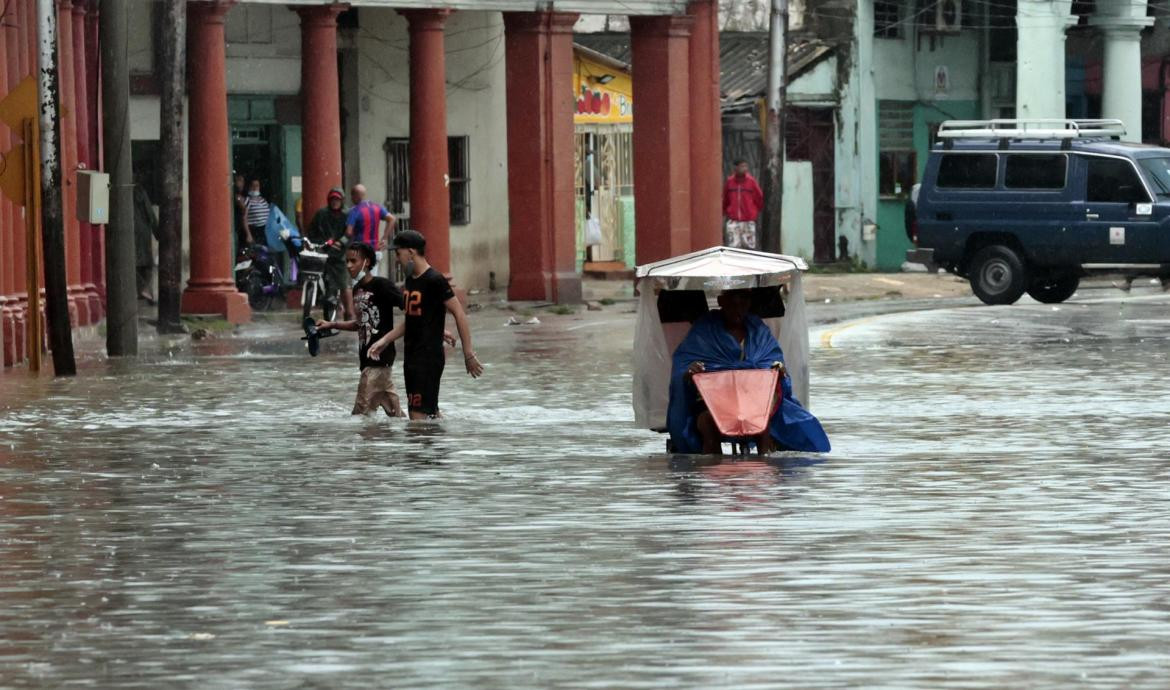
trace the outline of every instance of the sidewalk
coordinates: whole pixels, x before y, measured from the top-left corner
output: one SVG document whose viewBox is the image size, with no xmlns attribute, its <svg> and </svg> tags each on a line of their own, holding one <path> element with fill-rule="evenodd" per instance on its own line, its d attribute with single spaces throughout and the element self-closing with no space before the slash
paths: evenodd
<svg viewBox="0 0 1170 690">
<path fill-rule="evenodd" d="M 803 280 L 807 302 L 830 300 L 836 302 L 906 299 L 911 300 L 964 297 L 972 295 L 969 283 L 964 279 L 942 272 L 936 274 L 907 272 L 903 273 L 804 273 Z M 598 301 L 605 299 L 619 301 L 633 299 L 633 286 L 631 281 L 619 281 L 584 279 L 583 284 L 583 294 L 586 301 Z"/>
</svg>

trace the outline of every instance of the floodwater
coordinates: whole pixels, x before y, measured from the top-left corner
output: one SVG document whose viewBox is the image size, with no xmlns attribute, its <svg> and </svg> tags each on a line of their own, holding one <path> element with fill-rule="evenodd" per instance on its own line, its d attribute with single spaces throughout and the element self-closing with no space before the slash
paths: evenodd
<svg viewBox="0 0 1170 690">
<path fill-rule="evenodd" d="M 542 325 L 504 327 L 505 313 L 490 308 L 474 316 L 476 350 L 489 367 L 483 379 L 471 381 L 453 358 L 444 379 L 442 425 L 354 419 L 348 414 L 357 375 L 351 335 L 326 341 L 323 356 L 310 360 L 296 340 L 295 325 L 255 325 L 246 337 L 149 343 L 136 367 L 88 356 L 75 381 L 0 375 L 0 687 L 245 687 L 272 688 L 415 687 L 803 687 L 970 688 L 1165 687 L 1170 665 L 1170 386 L 1166 382 L 1170 298 L 1137 292 L 1130 298 L 1081 298 L 1056 308 L 1036 304 L 881 315 L 818 327 L 812 335 L 813 406 L 835 442 L 833 454 L 717 462 L 665 456 L 663 437 L 632 427 L 629 362 L 633 317 L 620 307 L 572 316 L 542 315 Z"/>
</svg>

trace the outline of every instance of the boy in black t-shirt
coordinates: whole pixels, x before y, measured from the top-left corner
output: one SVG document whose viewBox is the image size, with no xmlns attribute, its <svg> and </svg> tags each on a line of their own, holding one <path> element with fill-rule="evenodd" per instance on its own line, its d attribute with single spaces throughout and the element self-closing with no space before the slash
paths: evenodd
<svg viewBox="0 0 1170 690">
<path fill-rule="evenodd" d="M 391 417 L 404 416 L 391 377 L 391 369 L 395 356 L 394 345 L 379 349 L 377 354 L 371 355 L 370 348 L 393 329 L 393 308 L 403 308 L 403 293 L 390 279 L 375 276 L 372 272 L 377 260 L 373 247 L 362 243 L 352 243 L 346 251 L 346 266 L 352 281 L 354 306 L 356 318 L 350 321 L 317 321 L 317 329 L 333 328 L 358 332 L 359 365 L 361 376 L 352 414 L 370 415 L 380 407 Z"/>
<path fill-rule="evenodd" d="M 402 323 L 377 341 L 369 350 L 370 357 L 377 357 L 399 337 L 404 336 L 404 361 L 403 368 L 410 419 L 422 419 L 439 417 L 438 396 L 442 372 L 445 364 L 444 339 L 444 325 L 447 312 L 453 314 L 464 354 L 466 371 L 475 379 L 482 374 L 483 368 L 472 349 L 470 329 L 464 312 L 445 277 L 429 265 L 425 257 L 425 238 L 417 231 L 407 230 L 397 234 L 392 241 L 396 257 L 407 273 L 403 294 L 405 316 Z"/>
</svg>

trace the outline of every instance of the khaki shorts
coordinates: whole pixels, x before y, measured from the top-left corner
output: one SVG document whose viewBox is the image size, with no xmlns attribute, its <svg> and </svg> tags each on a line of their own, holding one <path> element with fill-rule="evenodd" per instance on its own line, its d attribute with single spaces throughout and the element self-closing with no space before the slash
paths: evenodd
<svg viewBox="0 0 1170 690">
<path fill-rule="evenodd" d="M 352 415 L 369 415 L 375 413 L 380 406 L 388 416 L 395 417 L 404 416 L 400 404 L 399 398 L 394 388 L 391 373 L 391 366 L 371 366 L 362 370 Z"/>
</svg>

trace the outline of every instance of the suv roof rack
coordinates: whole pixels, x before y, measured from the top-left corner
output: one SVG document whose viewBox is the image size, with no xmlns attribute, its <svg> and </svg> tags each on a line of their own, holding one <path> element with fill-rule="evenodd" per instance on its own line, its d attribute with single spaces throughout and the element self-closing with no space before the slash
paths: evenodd
<svg viewBox="0 0 1170 690">
<path fill-rule="evenodd" d="M 940 123 L 937 138 L 945 140 L 948 149 L 952 139 L 997 139 L 1004 143 L 1010 140 L 1064 140 L 1094 138 L 1104 138 L 1119 139 L 1126 134 L 1125 126 L 1120 119 L 1089 119 L 1034 118 L 1030 119 L 953 120 Z"/>
</svg>

